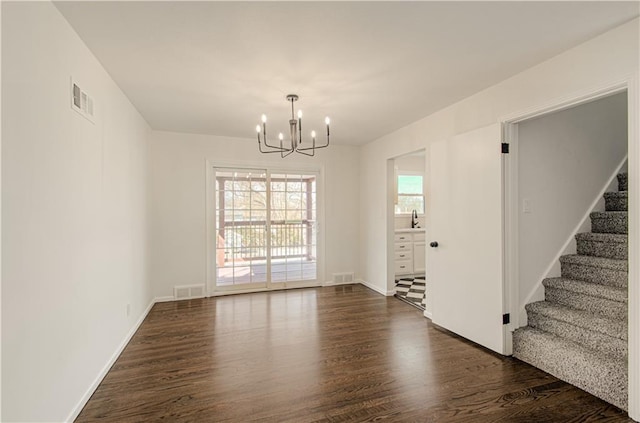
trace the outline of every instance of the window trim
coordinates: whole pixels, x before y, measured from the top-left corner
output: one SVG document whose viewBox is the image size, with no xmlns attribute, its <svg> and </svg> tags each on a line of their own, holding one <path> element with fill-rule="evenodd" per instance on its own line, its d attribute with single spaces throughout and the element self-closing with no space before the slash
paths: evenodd
<svg viewBox="0 0 640 423">
<path fill-rule="evenodd" d="M 278 173 L 312 173 L 316 175 L 316 205 L 317 239 L 316 248 L 317 254 L 316 281 L 308 282 L 289 283 L 284 289 L 293 288 L 322 286 L 325 279 L 325 259 L 326 255 L 325 248 L 325 233 L 324 224 L 325 218 L 324 197 L 325 193 L 324 189 L 325 173 L 324 165 L 312 165 L 300 163 L 264 162 L 207 159 L 205 161 L 205 172 L 206 178 L 205 191 L 206 243 L 205 247 L 206 265 L 205 297 L 233 294 L 267 291 L 284 288 L 281 286 L 275 286 L 264 288 L 255 288 L 239 289 L 231 291 L 216 287 L 216 221 L 215 168 L 235 168 L 264 169 L 273 174 Z"/>
<path fill-rule="evenodd" d="M 425 173 L 420 171 L 402 170 L 396 169 L 395 174 L 395 191 L 394 212 L 395 217 L 411 216 L 412 212 L 396 212 L 395 207 L 398 203 L 399 196 L 417 196 L 420 194 L 401 194 L 399 191 L 399 187 L 398 185 L 400 176 L 422 176 L 422 192 L 421 196 L 423 201 L 423 212 L 417 215 L 422 217 L 426 215 L 426 203 L 425 180 Z"/>
</svg>

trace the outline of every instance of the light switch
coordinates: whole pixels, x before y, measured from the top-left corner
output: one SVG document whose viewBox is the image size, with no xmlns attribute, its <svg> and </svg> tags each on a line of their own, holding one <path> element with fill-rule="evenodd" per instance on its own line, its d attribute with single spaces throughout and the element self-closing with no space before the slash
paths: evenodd
<svg viewBox="0 0 640 423">
<path fill-rule="evenodd" d="M 523 199 L 522 208 L 523 213 L 531 213 L 532 211 L 531 204 L 531 200 L 529 199 Z"/>
</svg>

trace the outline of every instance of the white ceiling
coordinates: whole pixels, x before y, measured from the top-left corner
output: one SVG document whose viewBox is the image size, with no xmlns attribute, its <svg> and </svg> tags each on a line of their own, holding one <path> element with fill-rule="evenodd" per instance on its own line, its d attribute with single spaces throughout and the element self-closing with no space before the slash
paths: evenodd
<svg viewBox="0 0 640 423">
<path fill-rule="evenodd" d="M 332 117 L 332 143 L 360 144 L 376 139 L 638 16 L 638 2 L 200 2 L 125 2 L 94 2 L 74 1 L 54 3 L 152 127 L 161 130 L 252 138 L 262 112 L 269 116 L 269 128 L 285 132 L 290 110 L 284 96 L 294 92 L 301 97 L 296 106 L 305 111 L 304 129 L 321 129 L 325 114 Z"/>
</svg>

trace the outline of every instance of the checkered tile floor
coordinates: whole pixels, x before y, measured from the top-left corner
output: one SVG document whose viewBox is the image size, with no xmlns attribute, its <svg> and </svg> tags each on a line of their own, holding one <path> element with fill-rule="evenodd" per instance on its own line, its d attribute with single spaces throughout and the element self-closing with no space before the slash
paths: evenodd
<svg viewBox="0 0 640 423">
<path fill-rule="evenodd" d="M 425 310 L 426 300 L 425 296 L 426 284 L 424 275 L 417 275 L 415 276 L 407 276 L 396 279 L 396 287 L 395 285 L 396 292 L 395 296 L 401 300 L 406 302 L 422 310 Z"/>
</svg>

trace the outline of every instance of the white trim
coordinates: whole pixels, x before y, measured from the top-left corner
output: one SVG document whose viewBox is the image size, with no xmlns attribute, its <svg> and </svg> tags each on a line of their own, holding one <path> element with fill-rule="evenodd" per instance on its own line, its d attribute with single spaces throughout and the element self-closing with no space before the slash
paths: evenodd
<svg viewBox="0 0 640 423">
<path fill-rule="evenodd" d="M 395 295 L 395 290 L 393 290 L 385 291 L 378 287 L 362 279 L 356 279 L 355 283 L 359 283 L 364 286 L 384 296 L 391 296 Z"/>
<path fill-rule="evenodd" d="M 325 217 L 324 197 L 325 193 L 325 170 L 323 165 L 303 163 L 273 162 L 267 161 L 261 162 L 206 159 L 205 207 L 206 225 L 205 244 L 207 260 L 205 266 L 206 276 L 205 297 L 242 293 L 267 292 L 276 290 L 323 286 L 322 281 L 325 275 L 325 231 L 324 227 Z M 264 170 L 267 174 L 296 172 L 301 173 L 312 173 L 316 175 L 316 210 L 317 220 L 316 224 L 317 242 L 316 248 L 317 254 L 316 279 L 312 281 L 288 281 L 288 283 L 270 282 L 258 288 L 250 287 L 246 289 L 228 289 L 216 286 L 215 276 L 216 272 L 216 256 L 215 239 L 211 239 L 215 232 L 216 225 L 215 214 L 215 168 L 248 169 Z M 267 199 L 269 203 L 269 189 Z"/>
<path fill-rule="evenodd" d="M 261 293 L 265 293 L 286 290 L 290 290 L 302 288 L 320 288 L 324 286 L 319 283 L 315 282 L 311 282 L 302 284 L 290 286 L 283 285 L 267 289 L 263 288 L 253 288 L 238 290 L 239 289 L 233 290 L 222 291 L 218 290 L 211 293 L 210 297 L 219 297 L 223 296 L 240 294 Z"/>
<path fill-rule="evenodd" d="M 513 313 L 514 307 L 519 304 L 518 261 L 518 172 L 518 128 L 516 124 L 510 123 L 502 123 L 502 143 L 509 143 L 509 154 L 502 154 L 501 164 L 502 168 L 502 216 L 503 294 L 503 314 L 510 313 L 511 319 L 509 325 L 503 325 L 503 350 L 506 355 L 512 355 L 512 333 L 519 325 L 520 320 L 519 313 Z"/>
<path fill-rule="evenodd" d="M 347 282 L 338 282 L 336 283 L 332 281 L 327 281 L 321 285 L 324 287 L 340 286 L 345 285 L 351 285 L 361 283 L 358 281 L 359 280 L 354 278 L 354 280 Z"/>
<path fill-rule="evenodd" d="M 160 297 L 156 297 L 154 301 L 157 303 L 167 302 L 176 301 L 176 299 L 172 296 L 164 296 Z"/>
<path fill-rule="evenodd" d="M 432 320 L 432 313 L 427 311 L 426 309 L 423 313 L 423 315 L 424 317 L 429 319 Z"/>
<path fill-rule="evenodd" d="M 640 112 L 640 73 L 636 73 L 627 83 L 628 117 L 628 137 L 629 141 L 628 148 L 629 207 L 628 220 L 628 256 L 635 259 L 628 261 L 628 391 L 628 414 L 633 420 L 640 421 L 640 263 L 638 259 L 640 255 L 640 130 L 639 126 Z"/>
<path fill-rule="evenodd" d="M 504 115 L 498 121 L 503 124 L 512 124 L 570 108 L 625 91 L 628 87 L 631 76 L 625 78 L 587 88 L 559 98 L 516 112 Z"/>
<path fill-rule="evenodd" d="M 640 73 L 636 72 L 623 78 L 596 85 L 556 99 L 510 114 L 505 115 L 498 121 L 504 125 L 514 124 L 529 119 L 565 109 L 612 95 L 626 90 L 628 102 L 628 163 L 629 187 L 628 239 L 629 257 L 636 259 L 629 260 L 628 287 L 628 377 L 628 414 L 630 418 L 640 422 L 640 261 L 636 258 L 640 256 L 640 198 L 640 81 Z M 517 283 L 517 278 L 508 282 L 512 284 Z M 513 310 L 514 304 L 511 304 L 509 310 Z"/>
<path fill-rule="evenodd" d="M 206 260 L 205 267 L 205 296 L 209 297 L 215 289 L 216 259 L 216 246 L 215 239 L 211 236 L 215 234 L 216 221 L 215 204 L 215 175 L 213 162 L 209 160 L 205 160 L 205 176 L 206 174 L 205 189 L 205 249 Z"/>
<path fill-rule="evenodd" d="M 385 283 L 386 287 L 386 291 L 380 290 L 362 279 L 361 283 L 371 289 L 375 290 L 383 295 L 392 290 L 395 292 L 395 257 L 394 253 L 395 239 L 395 198 L 391 195 L 396 193 L 397 183 L 395 178 L 397 178 L 395 162 L 395 158 L 386 159 L 386 199 L 385 203 L 386 211 L 386 225 L 385 229 L 386 235 L 386 247 L 385 251 L 386 267 Z"/>
<path fill-rule="evenodd" d="M 86 404 L 116 361 L 126 347 L 157 301 L 157 298 L 153 298 L 140 317 L 132 327 L 123 340 L 113 353 L 108 361 L 96 377 L 85 393 L 69 415 L 65 420 L 67 422 L 73 422 L 78 416 Z"/>
</svg>

